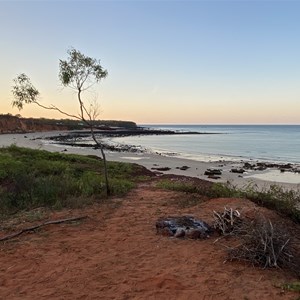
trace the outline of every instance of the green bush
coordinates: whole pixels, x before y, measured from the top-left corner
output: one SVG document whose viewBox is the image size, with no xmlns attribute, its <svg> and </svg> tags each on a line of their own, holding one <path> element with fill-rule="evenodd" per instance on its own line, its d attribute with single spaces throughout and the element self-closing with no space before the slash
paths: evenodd
<svg viewBox="0 0 300 300">
<path fill-rule="evenodd" d="M 104 195 L 105 191 L 105 182 L 101 175 L 94 173 L 96 172 L 85 171 L 82 175 L 79 181 L 79 187 L 81 194 L 81 195 L 86 196 L 99 195 L 103 193 Z"/>
<path fill-rule="evenodd" d="M 135 187 L 135 183 L 130 181 L 126 179 L 124 179 L 112 178 L 110 181 L 110 186 L 113 194 L 121 196 L 124 195 L 130 190 Z"/>
<path fill-rule="evenodd" d="M 228 183 L 224 184 L 218 183 L 214 183 L 211 188 L 211 190 L 206 193 L 211 196 L 216 198 L 221 197 L 227 198 L 232 197 L 242 197 L 242 195 L 232 184 Z"/>
<path fill-rule="evenodd" d="M 290 218 L 294 221 L 300 223 L 300 192 L 295 190 L 286 190 L 280 186 L 276 185 L 271 185 L 269 189 L 260 190 L 254 186 L 246 188 L 248 189 L 241 190 L 242 195 L 250 200 L 251 200 L 259 205 L 272 209 Z"/>
</svg>

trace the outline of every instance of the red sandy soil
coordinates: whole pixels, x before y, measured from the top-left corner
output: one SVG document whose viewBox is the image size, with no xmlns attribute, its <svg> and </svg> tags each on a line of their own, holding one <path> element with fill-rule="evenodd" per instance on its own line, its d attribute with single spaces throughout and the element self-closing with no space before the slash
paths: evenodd
<svg viewBox="0 0 300 300">
<path fill-rule="evenodd" d="M 178 205 L 181 199 L 194 200 L 199 196 L 156 189 L 152 183 L 144 183 L 121 199 L 112 199 L 109 203 L 99 204 L 80 210 L 65 210 L 51 214 L 47 219 L 56 219 L 73 216 L 88 215 L 89 219 L 71 224 L 48 225 L 34 233 L 26 234 L 0 244 L 0 299 L 190 299 L 297 299 L 299 293 L 282 291 L 278 286 L 283 283 L 292 282 L 298 279 L 281 270 L 263 270 L 238 262 L 226 262 L 226 248 L 224 244 L 229 245 L 230 241 L 222 239 L 214 243 L 216 237 L 204 240 L 175 239 L 156 234 L 155 223 L 158 218 L 164 216 L 189 214 L 208 222 L 212 222 L 212 210 L 222 211 L 225 206 L 239 209 L 245 215 L 261 212 L 269 216 L 279 218 L 276 214 L 265 209 L 256 207 L 251 201 L 239 199 L 214 199 L 203 201 L 195 206 L 181 209 Z M 18 226 L 25 227 L 32 224 L 25 223 Z M 5 235 L 8 231 L 2 231 L 1 236 Z"/>
</svg>

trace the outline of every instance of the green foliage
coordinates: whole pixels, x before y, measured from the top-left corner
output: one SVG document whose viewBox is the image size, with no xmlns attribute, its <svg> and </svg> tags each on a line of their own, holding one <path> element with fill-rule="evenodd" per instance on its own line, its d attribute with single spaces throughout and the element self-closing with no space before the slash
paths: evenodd
<svg viewBox="0 0 300 300">
<path fill-rule="evenodd" d="M 44 206 L 57 208 L 66 207 L 73 207 L 75 202 L 86 203 L 90 203 L 95 200 L 100 200 L 106 197 L 105 186 L 105 181 L 102 175 L 102 161 L 98 158 L 89 157 L 71 154 L 52 153 L 45 151 L 22 148 L 13 145 L 9 147 L 0 149 L 0 209 L 2 214 L 9 214 L 24 209 L 29 209 Z M 123 163 L 112 162 L 108 164 L 111 177 L 111 186 L 113 195 L 123 195 L 135 186 L 133 182 L 134 165 Z"/>
<path fill-rule="evenodd" d="M 135 186 L 134 182 L 130 181 L 126 179 L 118 178 L 111 178 L 110 182 L 111 184 L 111 190 L 112 194 L 115 194 L 121 196 L 125 195 L 125 194 Z"/>
<path fill-rule="evenodd" d="M 211 190 L 207 193 L 212 197 L 218 198 L 221 197 L 227 198 L 232 197 L 242 197 L 241 193 L 232 185 L 230 183 L 224 184 L 218 183 L 214 183 L 212 186 Z"/>
<path fill-rule="evenodd" d="M 93 58 L 86 56 L 79 51 L 75 49 L 70 49 L 68 52 L 69 55 L 68 60 L 60 60 L 59 65 L 59 78 L 64 86 L 70 86 L 74 88 L 79 90 L 83 90 L 85 84 L 89 85 L 93 81 L 99 82 L 103 78 L 107 77 L 107 71 L 102 68 L 99 61 Z"/>
<path fill-rule="evenodd" d="M 14 98 L 12 105 L 17 107 L 20 111 L 22 109 L 24 104 L 26 103 L 27 104 L 36 102 L 39 95 L 39 91 L 34 87 L 29 78 L 26 74 L 23 73 L 19 75 L 13 80 L 14 82 L 14 87 L 13 85 L 12 91 Z"/>
<path fill-rule="evenodd" d="M 251 185 L 239 191 L 243 197 L 251 200 L 259 205 L 275 210 L 280 213 L 290 218 L 294 221 L 300 223 L 300 191 L 292 190 L 286 190 L 282 187 L 277 185 L 271 185 L 269 189 L 260 190 L 255 186 Z"/>
</svg>

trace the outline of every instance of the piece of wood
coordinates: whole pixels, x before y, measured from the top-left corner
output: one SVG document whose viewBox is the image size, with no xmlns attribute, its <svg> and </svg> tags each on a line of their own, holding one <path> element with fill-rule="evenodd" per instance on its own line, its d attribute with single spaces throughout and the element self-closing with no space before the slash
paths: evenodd
<svg viewBox="0 0 300 300">
<path fill-rule="evenodd" d="M 0 238 L 0 241 L 5 241 L 9 239 L 11 239 L 20 235 L 26 232 L 32 231 L 44 226 L 54 224 L 58 224 L 66 222 L 76 221 L 88 218 L 88 216 L 79 216 L 81 217 L 76 217 L 63 219 L 53 220 L 45 222 L 40 224 L 25 228 L 15 233 L 9 235 L 3 236 L 5 237 Z"/>
</svg>

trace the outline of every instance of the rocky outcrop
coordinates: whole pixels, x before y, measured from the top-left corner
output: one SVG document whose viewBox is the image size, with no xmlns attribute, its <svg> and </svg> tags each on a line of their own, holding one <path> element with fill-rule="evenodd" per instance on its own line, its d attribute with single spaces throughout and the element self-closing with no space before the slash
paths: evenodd
<svg viewBox="0 0 300 300">
<path fill-rule="evenodd" d="M 259 162 L 255 164 L 250 164 L 249 162 L 245 162 L 243 167 L 244 171 L 246 170 L 263 171 L 269 169 L 277 169 L 281 171 L 282 172 L 289 172 L 300 173 L 300 169 L 299 166 L 296 166 L 290 163 L 273 163 L 263 162 Z M 233 172 L 233 170 L 230 171 Z"/>
</svg>

